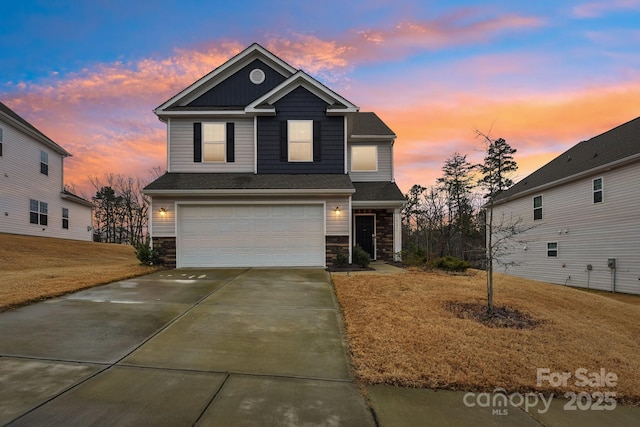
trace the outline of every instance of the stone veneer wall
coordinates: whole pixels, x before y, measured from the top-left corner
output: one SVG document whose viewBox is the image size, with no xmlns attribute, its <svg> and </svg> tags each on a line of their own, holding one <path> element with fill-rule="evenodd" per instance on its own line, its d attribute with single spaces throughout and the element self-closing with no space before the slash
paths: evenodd
<svg viewBox="0 0 640 427">
<path fill-rule="evenodd" d="M 349 236 L 326 236 L 326 263 L 327 267 L 334 265 L 337 255 L 341 251 L 348 256 L 349 252 Z"/>
<path fill-rule="evenodd" d="M 394 228 L 393 210 L 381 209 L 353 209 L 354 214 L 376 214 L 376 259 L 384 261 L 394 261 L 394 240 L 393 236 Z"/>
<path fill-rule="evenodd" d="M 160 263 L 169 268 L 176 268 L 176 237 L 153 237 L 153 246 L 154 250 L 158 253 L 159 257 Z"/>
</svg>

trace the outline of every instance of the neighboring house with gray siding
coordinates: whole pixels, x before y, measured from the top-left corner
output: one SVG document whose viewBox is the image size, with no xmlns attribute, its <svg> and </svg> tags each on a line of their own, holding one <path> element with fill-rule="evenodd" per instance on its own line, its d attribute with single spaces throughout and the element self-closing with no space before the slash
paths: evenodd
<svg viewBox="0 0 640 427">
<path fill-rule="evenodd" d="M 178 267 L 323 266 L 332 265 L 340 251 L 351 258 L 352 247 L 357 244 L 370 253 L 372 259 L 396 260 L 401 250 L 400 212 L 405 198 L 395 183 L 393 173 L 393 146 L 397 135 L 374 113 L 360 113 L 358 107 L 304 72 L 296 69 L 257 44 L 253 44 L 158 107 L 153 111 L 167 127 L 167 173 L 146 187 L 143 191 L 152 198 L 150 228 L 153 244 L 164 263 Z"/>
<path fill-rule="evenodd" d="M 65 190 L 63 180 L 63 160 L 69 153 L 4 104 L 0 102 L 0 232 L 7 233 L 90 241 L 92 239 L 91 226 L 92 204 L 85 200 Z"/>
<path fill-rule="evenodd" d="M 627 293 L 640 294 L 640 117 L 576 145 L 498 196 L 494 209 L 494 220 L 522 218 L 524 228 L 534 228 L 516 237 L 524 243 L 513 246 L 509 255 L 502 261 L 518 263 L 505 271 L 509 274 L 562 285 Z"/>
</svg>

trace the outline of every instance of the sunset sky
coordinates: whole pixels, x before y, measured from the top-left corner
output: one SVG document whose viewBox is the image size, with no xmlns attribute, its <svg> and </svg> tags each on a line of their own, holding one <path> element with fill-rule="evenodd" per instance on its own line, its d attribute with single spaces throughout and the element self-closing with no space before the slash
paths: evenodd
<svg viewBox="0 0 640 427">
<path fill-rule="evenodd" d="M 365 111 L 374 111 L 396 132 L 395 176 L 403 193 L 414 184 L 434 185 L 445 160 L 457 151 L 473 162 L 482 161 L 482 142 L 475 137 L 475 129 L 506 140 L 517 151 L 515 158 L 520 167 L 517 181 L 573 145 L 640 116 L 640 0 L 514 2 L 510 1 L 291 1 L 98 0 L 94 1 L 25 0 L 0 3 L 0 100 L 74 155 L 65 160 L 65 181 L 90 198 L 89 176 L 113 173 L 146 177 L 153 166 L 166 167 L 166 131 L 151 110 L 255 41 L 291 64 L 311 74 Z"/>
</svg>

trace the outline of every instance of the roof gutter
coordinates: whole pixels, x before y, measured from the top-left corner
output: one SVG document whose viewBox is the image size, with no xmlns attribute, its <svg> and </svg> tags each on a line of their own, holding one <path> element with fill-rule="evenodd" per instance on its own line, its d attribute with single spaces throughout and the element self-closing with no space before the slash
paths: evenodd
<svg viewBox="0 0 640 427">
<path fill-rule="evenodd" d="M 355 193 L 355 189 L 201 189 L 187 190 L 169 189 L 165 190 L 161 189 L 153 189 L 149 190 L 143 190 L 143 194 L 155 195 L 178 196 L 206 196 L 217 195 L 228 196 L 232 195 L 239 196 L 251 196 L 298 195 L 302 194 L 307 195 L 350 195 Z"/>
<path fill-rule="evenodd" d="M 405 201 L 389 200 L 391 201 L 352 201 L 352 207 L 357 208 L 367 207 L 368 208 L 397 208 L 405 206 Z"/>
</svg>

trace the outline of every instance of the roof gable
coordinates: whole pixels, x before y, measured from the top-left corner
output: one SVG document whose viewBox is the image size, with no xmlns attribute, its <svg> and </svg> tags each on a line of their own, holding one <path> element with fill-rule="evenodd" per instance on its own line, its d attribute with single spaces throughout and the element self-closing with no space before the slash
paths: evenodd
<svg viewBox="0 0 640 427">
<path fill-rule="evenodd" d="M 0 116 L 19 129 L 23 132 L 29 135 L 46 146 L 63 156 L 70 156 L 72 155 L 40 131 L 27 121 L 1 102 L 0 103 Z"/>
<path fill-rule="evenodd" d="M 297 88 L 302 87 L 324 101 L 328 104 L 327 111 L 327 115 L 336 114 L 342 114 L 352 112 L 357 112 L 359 108 L 355 105 L 304 72 L 298 70 L 297 72 L 272 90 L 254 101 L 247 106 L 245 110 L 250 113 L 261 113 L 270 112 L 275 115 L 275 109 L 274 104 Z"/>
<path fill-rule="evenodd" d="M 269 66 L 259 59 L 255 59 L 218 84 L 187 104 L 188 107 L 236 107 L 241 110 L 254 100 L 268 92 L 284 81 L 287 78 Z M 264 74 L 264 80 L 259 83 L 253 83 L 250 79 L 250 73 L 255 70 L 261 70 Z"/>
<path fill-rule="evenodd" d="M 258 44 L 254 43 L 246 49 L 235 56 L 195 82 L 159 106 L 154 111 L 157 115 L 161 115 L 166 110 L 171 107 L 176 107 L 185 106 L 197 99 L 222 82 L 257 59 L 258 59 L 274 71 L 286 78 L 295 73 L 295 68 L 285 62 Z"/>
<path fill-rule="evenodd" d="M 585 141 L 581 142 L 563 153 L 545 165 L 500 194 L 495 200 L 503 200 L 523 195 L 578 178 L 587 174 L 596 173 L 601 169 L 636 159 L 640 159 L 640 117 L 639 117 Z"/>
</svg>

